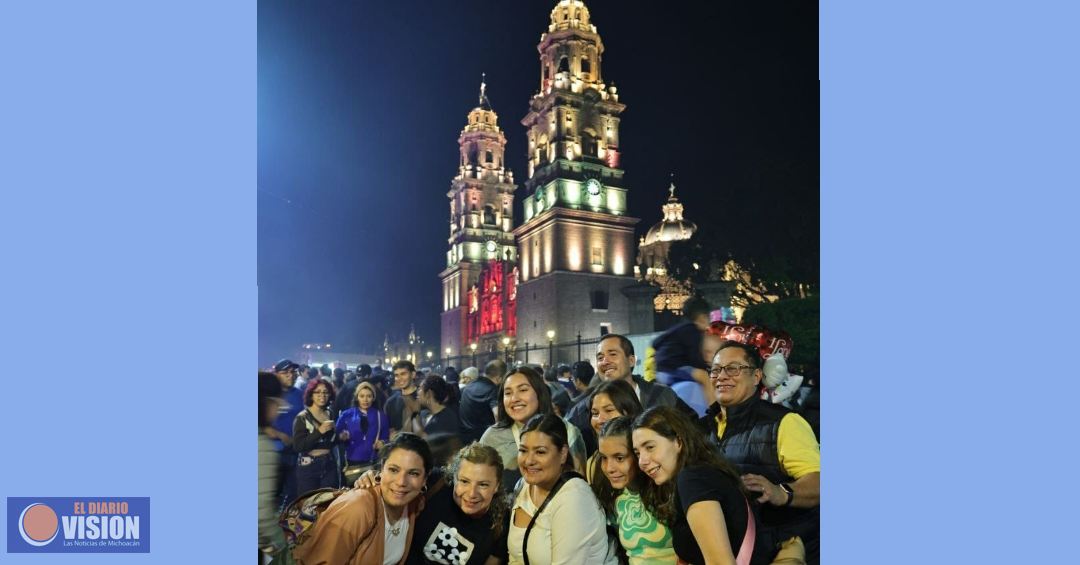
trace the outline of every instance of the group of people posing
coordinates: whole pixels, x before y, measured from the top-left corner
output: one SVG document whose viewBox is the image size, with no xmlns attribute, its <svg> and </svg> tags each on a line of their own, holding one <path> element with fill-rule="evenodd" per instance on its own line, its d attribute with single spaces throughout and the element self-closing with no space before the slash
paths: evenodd
<svg viewBox="0 0 1080 565">
<path fill-rule="evenodd" d="M 354 405 L 332 418 L 333 383 L 314 378 L 304 389 L 304 410 L 294 417 L 290 447 L 296 454 L 297 493 L 342 482 L 354 489 L 338 497 L 319 517 L 302 543 L 285 551 L 275 523 L 273 487 L 264 483 L 263 470 L 274 470 L 268 454 L 273 441 L 285 439 L 268 425 L 281 401 L 272 384 L 294 368 L 279 364 L 279 374 L 260 373 L 260 544 L 303 565 L 402 563 L 479 564 L 631 563 L 752 564 L 817 562 L 820 455 L 816 434 L 799 414 L 759 399 L 762 362 L 755 347 L 724 341 L 706 362 L 710 404 L 702 416 L 667 386 L 632 375 L 636 360 L 632 343 L 622 335 L 608 335 L 597 346 L 595 381 L 563 412 L 553 404 L 551 383 L 530 366 L 508 370 L 502 361 L 491 361 L 481 376 L 461 390 L 436 374 L 415 385 L 415 369 L 406 361 L 394 365 L 395 391 L 379 410 L 378 388 L 360 380 L 349 393 Z M 347 460 L 340 467 L 331 455 L 335 444 L 344 448 Z"/>
</svg>

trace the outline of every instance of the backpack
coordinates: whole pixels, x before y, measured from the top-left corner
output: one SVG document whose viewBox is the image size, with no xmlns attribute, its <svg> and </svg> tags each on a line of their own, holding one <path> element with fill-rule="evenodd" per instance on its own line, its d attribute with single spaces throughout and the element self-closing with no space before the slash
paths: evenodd
<svg viewBox="0 0 1080 565">
<path fill-rule="evenodd" d="M 321 514 L 339 497 L 353 489 L 347 488 L 338 489 L 325 487 L 302 494 L 282 511 L 279 517 L 278 524 L 282 529 L 287 543 L 285 548 L 275 556 L 272 565 L 282 565 L 294 563 L 291 556 L 293 549 L 303 544 L 310 536 L 314 526 Z M 443 475 L 422 495 L 427 501 L 444 486 L 447 478 Z"/>
<path fill-rule="evenodd" d="M 311 529 L 323 511 L 341 495 L 347 493 L 351 489 L 320 488 L 303 494 L 293 501 L 281 512 L 278 522 L 283 531 L 289 550 L 303 543 L 310 535 Z"/>
</svg>

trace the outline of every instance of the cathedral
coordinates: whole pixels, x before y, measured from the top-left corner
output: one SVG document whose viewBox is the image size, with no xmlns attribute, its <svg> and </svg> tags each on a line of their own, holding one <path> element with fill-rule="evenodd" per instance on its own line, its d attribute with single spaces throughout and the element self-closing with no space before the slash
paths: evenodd
<svg viewBox="0 0 1080 565">
<path fill-rule="evenodd" d="M 445 269 L 441 272 L 443 303 L 441 318 L 442 353 L 449 357 L 505 350 L 525 345 L 545 345 L 616 333 L 624 334 L 652 328 L 652 310 L 679 310 L 689 291 L 664 276 L 662 262 L 671 241 L 690 238 L 695 224 L 684 220 L 672 187 L 662 222 L 652 228 L 640 243 L 634 241 L 638 219 L 627 215 L 628 190 L 620 164 L 620 114 L 625 110 L 616 87 L 603 79 L 601 57 L 605 48 L 583 0 L 560 0 L 551 12 L 550 23 L 539 41 L 539 89 L 528 102 L 528 112 L 520 122 L 525 126 L 528 159 L 521 224 L 514 222 L 514 175 L 504 164 L 505 137 L 481 83 L 478 105 L 469 112 L 466 124 L 459 137 L 460 164 L 449 191 L 450 225 Z M 636 296 L 650 317 L 646 325 L 633 323 Z"/>
</svg>

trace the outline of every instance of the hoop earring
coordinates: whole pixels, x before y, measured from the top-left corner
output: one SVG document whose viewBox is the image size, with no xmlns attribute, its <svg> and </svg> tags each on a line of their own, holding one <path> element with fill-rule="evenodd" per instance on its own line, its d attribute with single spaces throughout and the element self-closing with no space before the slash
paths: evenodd
<svg viewBox="0 0 1080 565">
<path fill-rule="evenodd" d="M 377 484 L 381 483 L 381 473 L 376 473 L 374 477 L 374 482 Z"/>
<path fill-rule="evenodd" d="M 424 494 L 427 492 L 428 488 L 426 484 L 420 489 L 420 493 L 423 494 Z"/>
</svg>

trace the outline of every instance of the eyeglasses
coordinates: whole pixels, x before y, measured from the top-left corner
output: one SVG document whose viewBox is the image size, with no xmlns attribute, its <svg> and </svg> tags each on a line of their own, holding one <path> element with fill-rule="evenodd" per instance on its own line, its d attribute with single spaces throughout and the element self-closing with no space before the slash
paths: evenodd
<svg viewBox="0 0 1080 565">
<path fill-rule="evenodd" d="M 743 370 L 751 368 L 751 365 L 741 365 L 733 363 L 722 367 L 713 367 L 709 373 L 711 377 L 719 377 L 722 371 L 731 377 L 736 377 L 740 375 Z"/>
<path fill-rule="evenodd" d="M 318 390 L 311 393 L 314 395 L 329 395 L 329 391 L 322 390 Z"/>
</svg>

